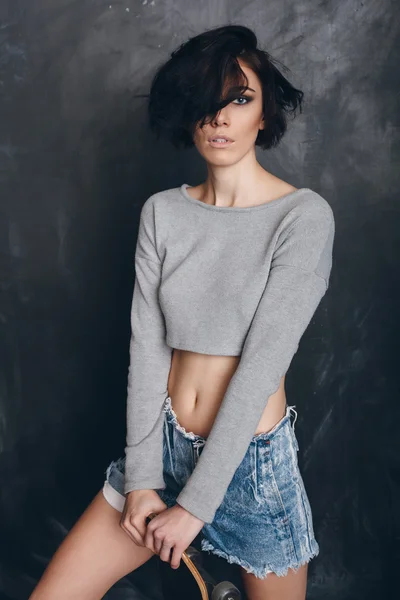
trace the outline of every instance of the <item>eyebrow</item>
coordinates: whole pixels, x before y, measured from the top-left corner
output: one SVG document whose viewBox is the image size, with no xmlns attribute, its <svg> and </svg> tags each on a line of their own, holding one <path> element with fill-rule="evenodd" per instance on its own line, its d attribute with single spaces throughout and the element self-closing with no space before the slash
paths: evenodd
<svg viewBox="0 0 400 600">
<path fill-rule="evenodd" d="M 243 89 L 245 90 L 249 90 L 255 92 L 257 91 L 249 87 L 248 86 L 243 88 L 243 85 L 242 87 L 240 86 L 234 86 L 234 87 L 230 89 L 233 90 L 238 90 L 238 91 Z"/>
</svg>

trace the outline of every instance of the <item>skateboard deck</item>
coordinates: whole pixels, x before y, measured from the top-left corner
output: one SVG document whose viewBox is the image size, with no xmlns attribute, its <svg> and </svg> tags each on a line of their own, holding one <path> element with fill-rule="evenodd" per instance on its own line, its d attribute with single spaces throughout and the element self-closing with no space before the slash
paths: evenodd
<svg viewBox="0 0 400 600">
<path fill-rule="evenodd" d="M 182 554 L 182 560 L 178 569 L 172 569 L 169 562 L 160 561 L 160 566 L 162 570 L 162 584 L 165 600 L 241 600 L 241 595 L 239 590 L 229 581 L 216 582 L 214 578 L 203 568 L 201 552 L 193 546 L 189 546 Z M 146 518 L 146 525 L 157 515 L 152 513 Z"/>
</svg>

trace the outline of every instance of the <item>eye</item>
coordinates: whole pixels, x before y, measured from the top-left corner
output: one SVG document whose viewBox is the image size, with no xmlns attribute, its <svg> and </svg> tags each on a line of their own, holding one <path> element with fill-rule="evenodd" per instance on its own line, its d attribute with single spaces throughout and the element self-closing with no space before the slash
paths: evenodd
<svg viewBox="0 0 400 600">
<path fill-rule="evenodd" d="M 237 100 L 246 100 L 246 102 L 245 103 L 241 103 L 238 105 L 243 105 L 248 103 L 252 101 L 252 99 L 248 97 L 244 96 L 241 96 L 237 98 L 232 102 L 235 102 Z"/>
</svg>

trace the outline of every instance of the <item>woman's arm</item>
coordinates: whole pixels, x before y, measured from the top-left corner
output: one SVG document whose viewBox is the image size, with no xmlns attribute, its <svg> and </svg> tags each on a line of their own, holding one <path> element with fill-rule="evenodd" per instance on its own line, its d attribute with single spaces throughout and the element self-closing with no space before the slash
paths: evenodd
<svg viewBox="0 0 400 600">
<path fill-rule="evenodd" d="M 172 350 L 165 342 L 166 335 L 164 318 L 158 300 L 158 291 L 161 275 L 161 261 L 157 251 L 155 236 L 154 205 L 150 196 L 142 207 L 135 256 L 135 278 L 131 311 L 130 363 L 128 374 L 127 399 L 127 429 L 125 453 L 126 459 L 124 492 L 140 489 L 162 489 L 166 488 L 163 476 L 163 403 L 168 393 L 167 384 L 171 364 Z"/>
<path fill-rule="evenodd" d="M 304 332 L 327 289 L 331 270 L 334 233 L 334 218 L 329 204 L 324 202 L 307 208 L 306 212 L 298 217 L 276 246 L 268 279 L 245 340 L 239 364 L 230 381 L 207 441 L 194 470 L 177 498 L 177 503 L 205 522 L 211 523 L 218 507 L 221 503 L 234 474 L 244 457 L 269 398 L 278 388 L 282 377 L 287 371 Z"/>
</svg>

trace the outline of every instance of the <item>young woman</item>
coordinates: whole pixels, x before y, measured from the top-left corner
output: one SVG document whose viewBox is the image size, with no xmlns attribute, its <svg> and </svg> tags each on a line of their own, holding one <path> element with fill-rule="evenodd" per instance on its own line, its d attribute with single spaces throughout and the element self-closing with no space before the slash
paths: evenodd
<svg viewBox="0 0 400 600">
<path fill-rule="evenodd" d="M 149 104 L 150 126 L 158 135 L 163 134 L 175 145 L 195 146 L 207 165 L 207 179 L 198 186 L 183 185 L 153 194 L 142 206 L 135 258 L 135 278 L 131 316 L 130 363 L 128 381 L 126 454 L 108 466 L 104 486 L 61 544 L 30 600 L 100 599 L 114 583 L 156 554 L 177 569 L 183 552 L 200 532 L 202 547 L 240 566 L 249 600 L 305 600 L 308 562 L 320 551 L 314 535 L 310 505 L 297 462 L 298 445 L 290 415 L 298 413 L 286 402 L 284 379 L 303 334 L 329 285 L 335 222 L 328 202 L 309 188 L 296 188 L 265 170 L 256 159 L 256 146 L 267 149 L 277 145 L 286 130 L 286 115 L 301 106 L 303 93 L 292 86 L 276 67 L 268 53 L 258 48 L 255 34 L 244 26 L 225 26 L 205 32 L 179 47 L 159 70 L 152 83 Z M 146 518 L 152 511 L 158 514 L 147 526 Z"/>
</svg>

